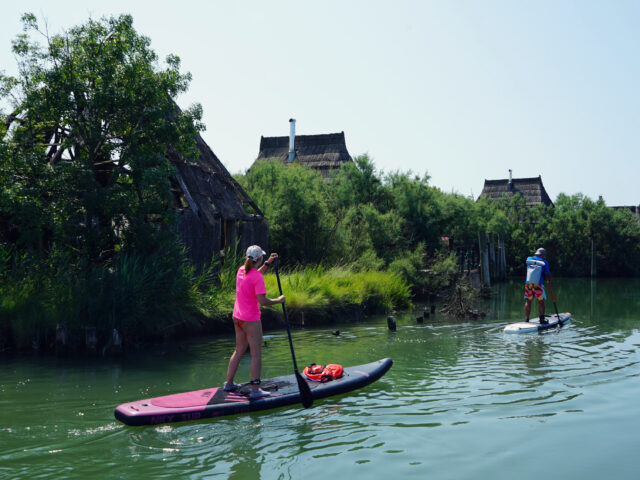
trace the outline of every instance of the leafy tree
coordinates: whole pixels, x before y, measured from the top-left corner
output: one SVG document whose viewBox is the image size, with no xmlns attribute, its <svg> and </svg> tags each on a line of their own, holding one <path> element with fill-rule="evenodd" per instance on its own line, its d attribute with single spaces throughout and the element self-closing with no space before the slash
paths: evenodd
<svg viewBox="0 0 640 480">
<path fill-rule="evenodd" d="M 410 173 L 404 173 L 395 172 L 386 177 L 393 202 L 394 210 L 404 221 L 403 239 L 407 242 L 409 247 L 414 247 L 423 241 L 426 245 L 427 249 L 432 250 L 439 246 L 439 240 L 441 233 L 443 215 L 440 206 L 436 200 L 436 190 L 428 185 L 429 177 L 426 173 L 423 177 L 414 176 Z"/>
<path fill-rule="evenodd" d="M 176 154 L 188 159 L 196 153 L 195 136 L 200 127 L 200 106 L 181 112 L 173 99 L 187 88 L 191 76 L 179 72 L 179 58 L 168 56 L 165 68 L 161 68 L 147 38 L 136 33 L 129 15 L 92 20 L 53 37 L 41 32 L 33 14 L 23 16 L 24 32 L 12 44 L 19 66 L 17 77 L 0 76 L 0 105 L 11 105 L 11 113 L 1 112 L 0 141 L 0 246 L 4 284 L 0 280 L 0 313 L 16 325 L 24 318 L 62 320 L 74 327 L 88 321 L 107 332 L 107 327 L 131 319 L 131 326 L 146 324 L 157 331 L 179 323 L 191 300 L 188 269 L 184 264 L 172 225 L 174 220 L 170 180 L 173 170 L 168 158 Z M 161 301 L 151 299 L 167 288 Z"/>
<path fill-rule="evenodd" d="M 350 207 L 342 214 L 337 234 L 343 249 L 342 260 L 351 263 L 357 264 L 359 259 L 366 255 L 375 257 L 382 261 L 381 263 L 373 262 L 377 265 L 382 266 L 389 263 L 399 255 L 405 254 L 406 242 L 402 240 L 403 220 L 397 216 L 394 210 L 384 213 L 379 212 L 372 204 L 357 204 Z"/>
<path fill-rule="evenodd" d="M 274 161 L 268 161 L 255 164 L 244 177 L 239 175 L 238 179 L 250 195 L 262 209 L 270 226 L 270 246 L 292 262 L 317 264 L 323 261 L 335 261 L 340 246 L 336 245 L 335 231 L 337 227 L 335 219 L 329 208 L 327 187 L 319 173 L 296 164 L 287 165 Z"/>
<path fill-rule="evenodd" d="M 385 187 L 372 161 L 367 154 L 355 158 L 353 162 L 347 162 L 332 176 L 330 186 L 332 193 L 332 205 L 336 210 L 348 208 L 355 205 L 370 204 L 380 211 L 386 211 L 390 208 L 391 200 L 389 192 Z"/>
<path fill-rule="evenodd" d="M 595 202 L 581 194 L 571 195 L 560 194 L 554 206 L 528 206 L 523 195 L 505 196 L 497 201 L 483 198 L 476 202 L 461 195 L 448 194 L 428 185 L 429 177 L 397 172 L 385 176 L 377 171 L 369 156 L 362 156 L 345 165 L 326 182 L 314 173 L 303 174 L 303 167 L 274 164 L 253 167 L 245 179 L 250 193 L 268 213 L 272 244 L 303 263 L 349 263 L 355 268 L 390 268 L 410 281 L 418 289 L 429 289 L 434 285 L 425 285 L 421 270 L 435 271 L 436 265 L 448 273 L 440 276 L 446 280 L 453 261 L 442 250 L 440 236 L 452 236 L 455 246 L 475 247 L 479 233 L 499 234 L 505 239 L 507 269 L 513 275 L 522 275 L 523 260 L 542 245 L 549 251 L 554 275 L 590 275 L 592 240 L 596 248 L 598 273 L 602 275 L 635 275 L 640 267 L 640 222 L 629 212 L 611 210 L 602 199 Z M 317 244 L 322 244 L 322 256 L 317 253 Z M 305 228 L 313 234 L 307 237 L 303 232 Z"/>
<path fill-rule="evenodd" d="M 591 201 L 580 194 L 569 196 L 565 194 L 560 194 L 555 203 L 555 210 L 551 229 L 552 231 L 554 258 L 557 272 L 561 274 L 579 276 L 587 276 L 590 271 L 590 263 L 591 241 L 587 231 L 587 216 Z"/>
<path fill-rule="evenodd" d="M 451 237 L 456 245 L 471 245 L 477 241 L 477 234 L 480 228 L 477 216 L 475 202 L 471 199 L 458 194 L 447 194 L 435 189 L 434 195 L 439 206 L 439 210 L 442 214 L 440 230 L 440 234 Z M 482 228 L 488 228 L 485 224 Z"/>
<path fill-rule="evenodd" d="M 54 243 L 71 245 L 81 256 L 97 264 L 104 263 L 122 247 L 151 252 L 167 240 L 167 232 L 156 225 L 171 223 L 173 212 L 169 181 L 172 171 L 167 155 L 178 153 L 187 156 L 195 153 L 195 134 L 199 126 L 200 107 L 181 113 L 171 98 L 187 88 L 191 76 L 179 72 L 179 59 L 174 56 L 167 57 L 167 69 L 157 68 L 157 57 L 149 47 L 150 40 L 135 33 L 132 17 L 125 15 L 86 23 L 60 35 L 46 36 L 44 45 L 32 37 L 40 33 L 35 16 L 28 14 L 23 17 L 25 32 L 14 41 L 13 49 L 20 65 L 17 78 L 3 78 L 3 100 L 11 100 L 13 113 L 3 118 L 13 126 L 2 140 L 2 216 L 5 226 L 0 232 L 4 241 L 42 250 Z M 12 229 L 20 232 L 18 239 L 11 237 Z"/>
</svg>

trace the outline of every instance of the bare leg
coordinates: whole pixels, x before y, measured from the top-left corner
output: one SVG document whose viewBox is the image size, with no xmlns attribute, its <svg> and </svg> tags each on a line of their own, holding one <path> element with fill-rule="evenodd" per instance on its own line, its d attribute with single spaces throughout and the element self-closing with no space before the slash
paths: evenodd
<svg viewBox="0 0 640 480">
<path fill-rule="evenodd" d="M 237 371 L 240 361 L 246 350 L 249 344 L 246 333 L 241 326 L 242 323 L 247 323 L 235 318 L 233 319 L 236 338 L 236 348 L 230 359 L 228 369 L 226 381 L 228 383 L 233 383 L 234 377 Z"/>
<path fill-rule="evenodd" d="M 525 302 L 525 321 L 528 322 L 529 322 L 530 317 L 531 305 L 531 300 L 528 300 L 528 298 Z"/>
<path fill-rule="evenodd" d="M 260 379 L 262 360 L 261 356 L 262 338 L 263 336 L 262 325 L 260 321 L 254 322 L 244 322 L 242 326 L 243 329 L 246 334 L 249 346 L 251 357 L 251 366 L 250 368 L 251 380 Z M 256 390 L 260 387 L 257 385 L 252 385 L 252 389 Z"/>
<path fill-rule="evenodd" d="M 545 313 L 545 302 L 542 298 L 539 302 L 538 309 L 539 307 L 539 313 L 541 317 L 544 317 Z"/>
</svg>

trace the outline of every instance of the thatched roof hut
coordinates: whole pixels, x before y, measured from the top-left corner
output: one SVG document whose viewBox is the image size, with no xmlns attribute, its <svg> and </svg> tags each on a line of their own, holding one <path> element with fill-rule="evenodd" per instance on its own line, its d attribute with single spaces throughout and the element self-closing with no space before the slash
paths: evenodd
<svg viewBox="0 0 640 480">
<path fill-rule="evenodd" d="M 499 200 L 506 194 L 510 196 L 517 194 L 522 195 L 526 201 L 526 205 L 531 206 L 542 204 L 547 205 L 553 205 L 552 201 L 545 189 L 540 176 L 531 178 L 511 178 L 511 170 L 510 172 L 510 178 L 506 179 L 492 180 L 485 180 L 482 192 L 478 198 L 487 197 L 495 200 Z"/>
<path fill-rule="evenodd" d="M 267 249 L 268 226 L 260 209 L 230 174 L 199 134 L 196 141 L 200 156 L 195 163 L 188 162 L 177 155 L 170 155 L 169 159 L 176 168 L 176 176 L 172 183 L 175 204 L 180 213 L 178 227 L 181 239 L 187 248 L 189 259 L 197 266 L 205 265 L 228 247 L 233 248 L 238 239 L 238 247 L 242 252 L 249 245 L 258 244 Z"/>
<path fill-rule="evenodd" d="M 268 249 L 268 226 L 261 211 L 240 185 L 233 178 L 199 134 L 196 143 L 199 154 L 195 162 L 187 161 L 175 152 L 170 152 L 167 156 L 176 169 L 176 175 L 171 180 L 171 184 L 175 207 L 180 213 L 178 229 L 181 241 L 186 247 L 189 260 L 197 267 L 208 265 L 211 260 L 224 252 L 227 247 L 233 248 L 238 240 L 238 248 L 242 251 L 252 244 L 258 244 Z M 40 134 L 40 139 L 48 148 L 46 155 L 47 162 L 51 165 L 74 157 L 75 144 L 62 148 L 64 138 L 69 137 L 69 130 L 63 125 L 44 126 Z M 16 112 L 6 117 L 5 122 L 8 131 L 15 121 L 21 122 Z M 174 103 L 177 112 L 181 109 Z"/>
<path fill-rule="evenodd" d="M 295 143 L 293 161 L 316 170 L 326 178 L 332 170 L 339 169 L 341 165 L 352 160 L 346 146 L 344 131 L 339 133 L 311 135 L 295 135 Z M 256 161 L 271 160 L 276 160 L 289 164 L 290 137 L 285 136 L 279 137 L 263 137 L 260 142 L 260 150 Z"/>
<path fill-rule="evenodd" d="M 632 212 L 635 216 L 640 216 L 640 205 L 636 206 L 611 206 L 610 208 L 614 209 L 615 210 L 628 210 Z"/>
</svg>

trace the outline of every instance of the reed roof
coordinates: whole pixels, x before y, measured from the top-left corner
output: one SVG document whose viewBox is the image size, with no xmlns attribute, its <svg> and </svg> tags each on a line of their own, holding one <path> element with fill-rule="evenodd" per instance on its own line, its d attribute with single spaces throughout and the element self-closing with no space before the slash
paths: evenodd
<svg viewBox="0 0 640 480">
<path fill-rule="evenodd" d="M 199 156 L 196 162 L 190 162 L 174 153 L 169 154 L 169 159 L 176 168 L 177 173 L 176 184 L 173 191 L 177 193 L 181 191 L 192 210 L 200 215 L 208 223 L 215 223 L 217 218 L 222 218 L 226 220 L 248 220 L 256 215 L 263 216 L 262 212 L 241 186 L 231 175 L 200 135 L 196 138 Z"/>
<path fill-rule="evenodd" d="M 636 206 L 612 206 L 609 208 L 611 208 L 615 210 L 627 210 L 631 211 L 634 215 L 639 216 L 640 216 L 640 205 Z"/>
<path fill-rule="evenodd" d="M 347 149 L 344 132 L 339 133 L 310 135 L 296 135 L 294 144 L 295 152 L 294 161 L 317 170 L 328 170 L 340 168 L 342 164 L 353 161 Z M 260 149 L 257 160 L 270 160 L 275 159 L 286 164 L 289 154 L 289 136 L 273 137 L 262 137 L 260 142 Z"/>
<path fill-rule="evenodd" d="M 506 194 L 510 196 L 517 194 L 521 194 L 525 199 L 528 206 L 543 204 L 546 205 L 554 205 L 542 183 L 541 176 L 530 178 L 513 178 L 510 186 L 509 179 L 489 180 L 485 180 L 482 192 L 478 198 L 487 197 L 496 200 L 500 199 Z"/>
</svg>

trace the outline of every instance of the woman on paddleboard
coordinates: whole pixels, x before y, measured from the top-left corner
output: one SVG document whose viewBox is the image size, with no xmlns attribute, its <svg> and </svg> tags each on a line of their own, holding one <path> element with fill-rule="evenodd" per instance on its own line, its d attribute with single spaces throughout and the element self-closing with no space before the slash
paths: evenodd
<svg viewBox="0 0 640 480">
<path fill-rule="evenodd" d="M 224 387 L 224 391 L 236 391 L 240 387 L 233 382 L 239 363 L 247 348 L 250 348 L 251 360 L 250 370 L 251 380 L 251 387 L 250 398 L 258 398 L 271 395 L 260 388 L 262 333 L 260 306 L 269 306 L 284 303 L 286 297 L 282 295 L 274 299 L 266 298 L 266 289 L 263 274 L 269 265 L 279 256 L 273 252 L 263 264 L 265 253 L 260 246 L 254 245 L 247 248 L 245 262 L 237 271 L 236 280 L 236 298 L 233 313 L 233 318 L 236 340 L 236 348 L 229 362 L 227 377 Z"/>
</svg>

